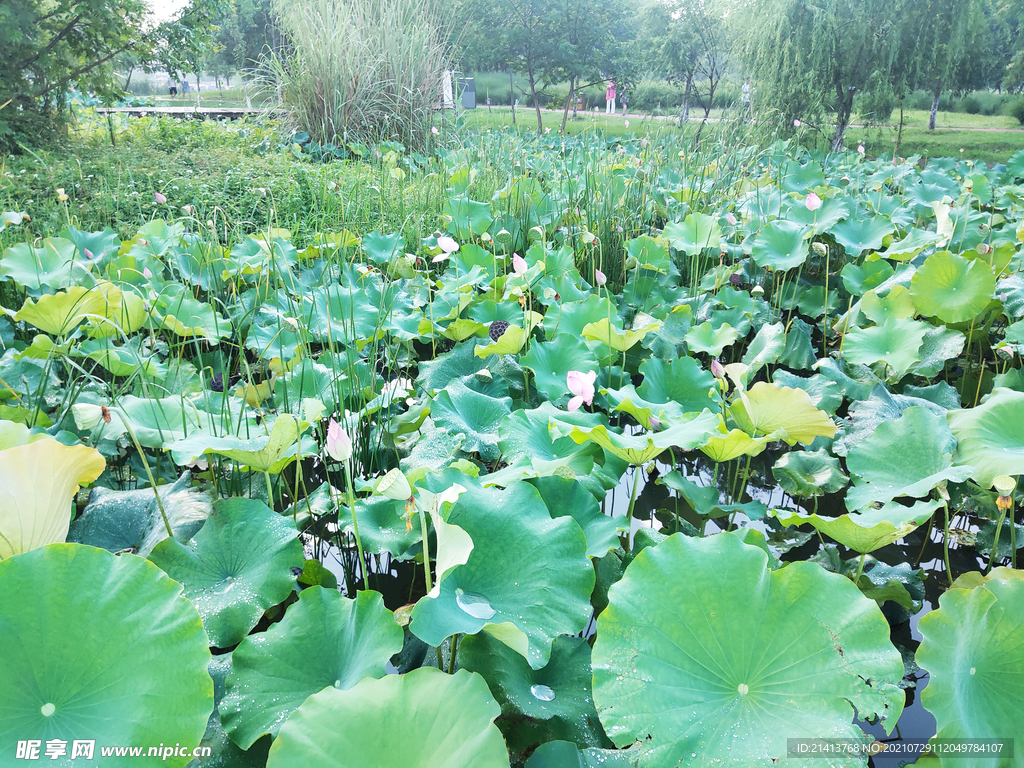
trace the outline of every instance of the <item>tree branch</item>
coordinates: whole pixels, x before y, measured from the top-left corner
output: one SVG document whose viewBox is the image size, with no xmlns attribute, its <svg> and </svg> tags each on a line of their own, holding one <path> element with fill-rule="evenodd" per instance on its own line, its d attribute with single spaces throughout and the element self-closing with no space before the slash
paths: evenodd
<svg viewBox="0 0 1024 768">
<path fill-rule="evenodd" d="M 81 13 L 70 22 L 50 41 L 48 45 L 33 56 L 15 67 L 16 70 L 22 70 L 27 68 L 52 50 L 63 38 L 67 36 L 77 23 L 83 18 L 85 14 Z"/>
<path fill-rule="evenodd" d="M 132 47 L 132 45 L 128 44 L 112 52 L 103 58 L 91 64 L 85 66 L 77 70 L 61 80 L 33 94 L 33 98 L 39 98 L 53 90 L 60 88 L 85 73 L 103 64 L 112 59 L 116 56 Z"/>
</svg>

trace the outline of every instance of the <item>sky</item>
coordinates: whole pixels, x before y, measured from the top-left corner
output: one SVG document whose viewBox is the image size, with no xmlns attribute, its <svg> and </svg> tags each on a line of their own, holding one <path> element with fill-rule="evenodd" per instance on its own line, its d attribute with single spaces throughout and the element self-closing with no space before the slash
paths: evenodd
<svg viewBox="0 0 1024 768">
<path fill-rule="evenodd" d="M 187 4 L 188 0 L 149 0 L 149 4 L 157 22 L 166 20 L 170 18 L 178 11 Z"/>
</svg>

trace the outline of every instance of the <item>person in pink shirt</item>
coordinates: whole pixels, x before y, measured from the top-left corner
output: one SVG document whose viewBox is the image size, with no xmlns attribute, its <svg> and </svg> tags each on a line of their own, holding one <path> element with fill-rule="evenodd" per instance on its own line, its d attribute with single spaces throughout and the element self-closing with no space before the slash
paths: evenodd
<svg viewBox="0 0 1024 768">
<path fill-rule="evenodd" d="M 610 81 L 606 93 L 606 114 L 614 114 L 616 110 L 615 102 L 616 98 L 616 87 L 614 81 Z"/>
</svg>

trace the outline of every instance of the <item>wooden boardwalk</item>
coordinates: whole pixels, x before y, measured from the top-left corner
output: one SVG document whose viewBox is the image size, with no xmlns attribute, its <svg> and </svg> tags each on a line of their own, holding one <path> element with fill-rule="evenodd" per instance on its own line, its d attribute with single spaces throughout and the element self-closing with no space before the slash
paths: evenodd
<svg viewBox="0 0 1024 768">
<path fill-rule="evenodd" d="M 96 112 L 101 115 L 110 114 L 121 114 L 134 117 L 155 116 L 166 116 L 190 119 L 226 119 L 231 120 L 271 113 L 272 110 L 240 107 L 188 107 L 184 106 L 162 107 L 145 106 L 135 107 L 97 108 Z"/>
</svg>

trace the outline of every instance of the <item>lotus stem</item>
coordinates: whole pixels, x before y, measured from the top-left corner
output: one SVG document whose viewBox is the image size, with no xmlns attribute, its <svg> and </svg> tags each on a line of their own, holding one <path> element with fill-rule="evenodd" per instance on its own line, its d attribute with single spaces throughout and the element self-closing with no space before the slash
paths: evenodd
<svg viewBox="0 0 1024 768">
<path fill-rule="evenodd" d="M 173 531 L 166 514 L 155 480 L 144 452 L 131 425 L 130 420 L 122 411 L 122 420 L 131 439 L 141 459 L 152 489 L 169 538 L 174 539 Z"/>
<path fill-rule="evenodd" d="M 862 552 L 860 556 L 858 568 L 854 581 L 855 585 L 859 586 L 859 580 L 863 572 L 864 565 L 866 557 L 866 553 Z"/>
<path fill-rule="evenodd" d="M 351 471 L 349 467 L 349 460 L 343 461 L 347 483 L 347 496 L 353 522 L 353 529 L 356 542 L 359 564 L 364 580 L 364 588 L 369 589 L 369 574 L 359 532 L 358 525 L 353 481 Z"/>
<path fill-rule="evenodd" d="M 950 522 L 948 506 L 946 500 L 942 499 L 944 514 L 944 535 L 943 539 L 944 555 L 944 561 L 950 586 L 952 586 L 953 578 L 949 558 L 949 534 Z"/>
<path fill-rule="evenodd" d="M 994 538 L 991 551 L 990 552 L 988 565 L 986 570 L 986 574 L 990 573 L 997 556 L 997 550 L 1002 527 L 1006 516 L 1006 510 L 1001 510 L 996 526 Z M 1012 530 L 1012 523 L 1011 525 L 1011 532 Z"/>
<path fill-rule="evenodd" d="M 426 518 L 426 513 L 423 509 L 418 509 L 420 520 L 423 555 L 423 564 L 425 584 L 427 594 L 431 591 L 433 586 L 430 569 L 430 557 L 428 533 Z M 440 655 L 440 648 L 438 651 Z"/>
</svg>

